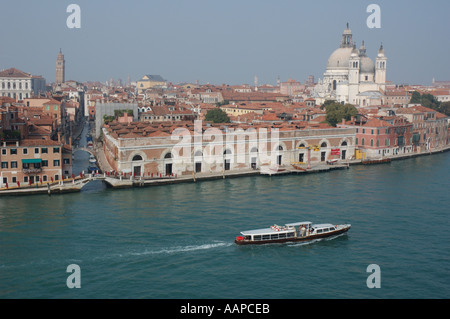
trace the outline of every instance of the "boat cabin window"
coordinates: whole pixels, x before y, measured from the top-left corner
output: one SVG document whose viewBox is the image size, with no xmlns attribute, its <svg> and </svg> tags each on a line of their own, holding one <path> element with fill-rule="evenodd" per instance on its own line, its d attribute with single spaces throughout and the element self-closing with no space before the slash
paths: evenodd
<svg viewBox="0 0 450 319">
<path fill-rule="evenodd" d="M 323 232 L 328 232 L 329 230 L 329 228 L 325 228 L 324 227 Z"/>
<path fill-rule="evenodd" d="M 317 234 L 322 233 L 323 230 L 321 229 L 317 229 Z"/>
<path fill-rule="evenodd" d="M 254 240 L 256 241 L 257 240 L 261 240 L 261 235 L 254 235 Z"/>
<path fill-rule="evenodd" d="M 289 238 L 294 237 L 295 233 L 294 232 L 290 232 L 288 233 L 287 234 L 287 238 Z"/>
<path fill-rule="evenodd" d="M 278 239 L 278 234 L 273 234 L 269 237 L 271 237 L 271 239 Z"/>
<path fill-rule="evenodd" d="M 251 236 L 244 236 L 245 241 L 246 240 L 250 240 L 251 238 Z"/>
<path fill-rule="evenodd" d="M 270 239 L 270 235 L 263 235 L 262 238 L 262 240 L 269 240 Z"/>
<path fill-rule="evenodd" d="M 280 239 L 285 238 L 286 238 L 286 233 L 280 233 L 279 236 Z"/>
<path fill-rule="evenodd" d="M 330 230 L 330 231 L 334 231 L 335 229 L 335 227 L 331 227 Z"/>
</svg>

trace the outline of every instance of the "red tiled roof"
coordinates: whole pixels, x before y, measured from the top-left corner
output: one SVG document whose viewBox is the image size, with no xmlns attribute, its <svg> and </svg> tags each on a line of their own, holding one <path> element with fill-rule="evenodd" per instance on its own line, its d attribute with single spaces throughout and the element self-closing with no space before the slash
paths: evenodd
<svg viewBox="0 0 450 319">
<path fill-rule="evenodd" d="M 31 76 L 31 74 L 27 73 L 24 72 L 15 68 L 10 68 L 6 70 L 0 72 L 0 77 L 9 77 L 13 78 L 24 77 L 30 78 Z"/>
</svg>

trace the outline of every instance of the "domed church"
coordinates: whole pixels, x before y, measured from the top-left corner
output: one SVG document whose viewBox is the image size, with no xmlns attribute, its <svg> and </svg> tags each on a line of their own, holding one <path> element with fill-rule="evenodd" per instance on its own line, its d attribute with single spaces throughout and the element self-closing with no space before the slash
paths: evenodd
<svg viewBox="0 0 450 319">
<path fill-rule="evenodd" d="M 343 31 L 340 47 L 335 50 L 329 57 L 326 70 L 323 77 L 315 87 L 313 95 L 320 104 L 327 100 L 335 100 L 342 103 L 348 103 L 356 105 L 360 105 L 365 104 L 365 99 L 368 95 L 369 91 L 373 97 L 381 98 L 383 94 L 380 90 L 384 91 L 386 83 L 386 65 L 387 59 L 385 55 L 383 46 L 381 45 L 378 51 L 375 64 L 366 54 L 366 49 L 363 41 L 359 51 L 352 39 L 352 33 L 347 22 L 347 28 Z"/>
</svg>

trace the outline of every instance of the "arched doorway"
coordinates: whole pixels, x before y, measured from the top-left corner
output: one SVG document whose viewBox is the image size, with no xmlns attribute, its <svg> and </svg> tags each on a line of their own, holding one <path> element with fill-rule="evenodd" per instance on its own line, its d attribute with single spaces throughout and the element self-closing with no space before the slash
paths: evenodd
<svg viewBox="0 0 450 319">
<path fill-rule="evenodd" d="M 304 154 L 305 155 L 304 151 L 305 147 L 306 147 L 304 143 L 302 143 L 297 147 L 301 149 L 300 153 L 299 151 L 298 161 L 301 163 L 305 162 L 305 158 Z"/>
<path fill-rule="evenodd" d="M 346 159 L 346 154 L 347 142 L 345 141 L 344 140 L 341 144 L 341 159 L 344 160 Z"/>
<path fill-rule="evenodd" d="M 326 151 L 321 151 L 321 160 L 322 162 L 326 160 Z M 329 145 L 325 142 L 322 142 L 320 146 L 322 148 L 327 148 L 328 146 Z"/>
<path fill-rule="evenodd" d="M 277 161 L 276 159 L 277 165 L 282 165 L 282 154 L 279 153 L 282 152 L 284 150 L 282 146 L 280 144 L 277 149 L 278 150 L 277 155 Z"/>
<path fill-rule="evenodd" d="M 230 170 L 231 168 L 231 157 L 230 155 L 232 154 L 231 150 L 227 149 L 224 152 L 224 170 Z"/>
<path fill-rule="evenodd" d="M 168 152 L 164 157 L 164 164 L 165 174 L 166 176 L 171 175 L 172 175 L 173 172 L 172 153 Z"/>
<path fill-rule="evenodd" d="M 258 149 L 255 147 L 253 147 L 250 152 L 250 159 L 251 167 L 252 169 L 256 169 L 257 167 L 258 153 Z"/>
<path fill-rule="evenodd" d="M 141 165 L 143 160 L 142 156 L 137 154 L 138 155 L 134 155 L 132 159 L 132 171 L 134 176 L 141 176 Z M 137 162 L 139 163 L 136 163 Z"/>
<path fill-rule="evenodd" d="M 194 171 L 197 173 L 202 171 L 202 167 L 203 155 L 202 151 L 199 150 L 195 152 L 194 157 Z"/>
</svg>

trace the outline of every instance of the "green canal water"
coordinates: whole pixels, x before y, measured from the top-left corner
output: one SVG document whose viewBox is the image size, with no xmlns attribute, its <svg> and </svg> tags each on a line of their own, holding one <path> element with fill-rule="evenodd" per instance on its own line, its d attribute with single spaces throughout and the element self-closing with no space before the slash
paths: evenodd
<svg viewBox="0 0 450 319">
<path fill-rule="evenodd" d="M 352 166 L 348 169 L 316 174 L 271 177 L 260 176 L 122 190 L 107 189 L 100 181 L 90 183 L 79 193 L 61 195 L 0 198 L 0 298 L 171 298 L 263 298 L 286 299 L 309 298 L 450 298 L 450 261 L 449 174 L 450 152 L 371 166 Z M 353 228 L 345 235 L 309 243 L 254 246 L 236 246 L 233 241 L 240 231 L 306 220 L 316 223 L 351 223 Z M 81 289 L 69 289 L 66 282 L 69 275 L 66 268 L 73 263 L 79 266 Z M 372 274 L 366 270 L 371 263 L 380 266 L 380 288 L 367 288 L 367 278 Z"/>
</svg>

